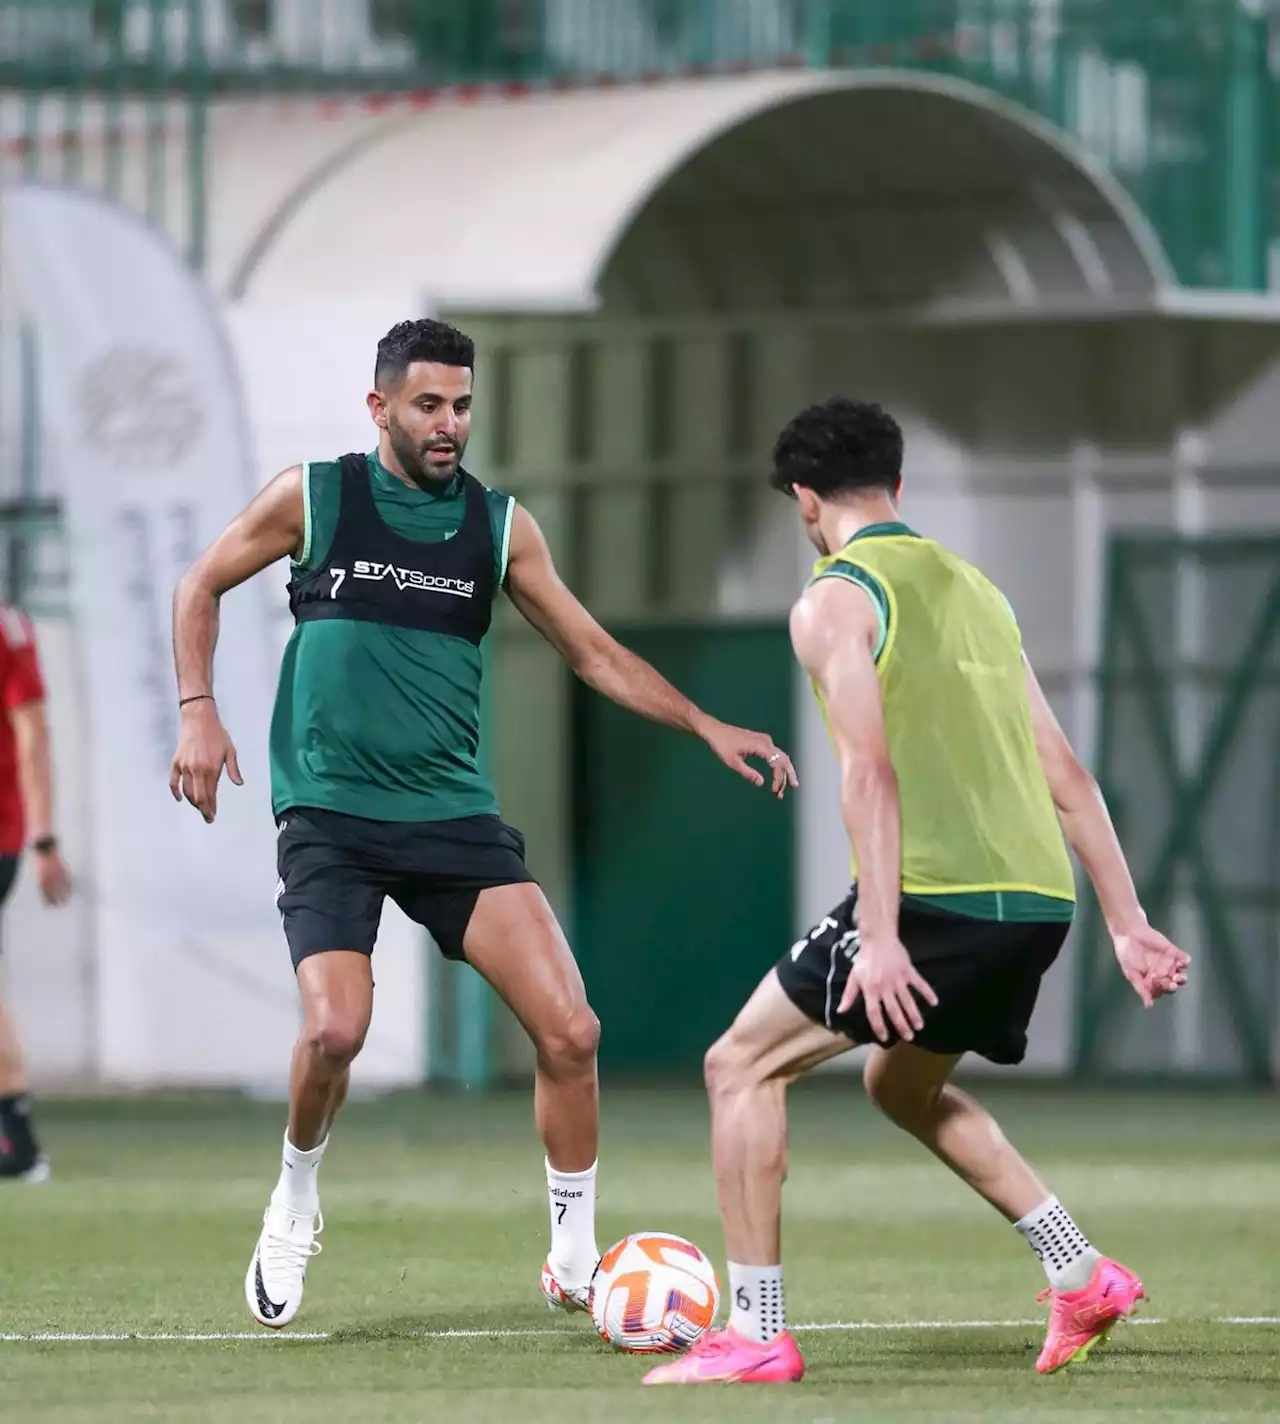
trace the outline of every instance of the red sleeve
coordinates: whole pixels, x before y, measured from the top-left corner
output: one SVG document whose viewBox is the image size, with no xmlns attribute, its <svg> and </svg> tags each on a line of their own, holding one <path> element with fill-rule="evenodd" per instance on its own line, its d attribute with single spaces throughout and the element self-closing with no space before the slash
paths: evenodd
<svg viewBox="0 0 1280 1424">
<path fill-rule="evenodd" d="M 7 712 L 25 704 L 45 699 L 45 690 L 40 670 L 33 625 L 25 615 L 13 609 L 5 608 L 0 611 L 0 693 L 0 701 Z"/>
</svg>

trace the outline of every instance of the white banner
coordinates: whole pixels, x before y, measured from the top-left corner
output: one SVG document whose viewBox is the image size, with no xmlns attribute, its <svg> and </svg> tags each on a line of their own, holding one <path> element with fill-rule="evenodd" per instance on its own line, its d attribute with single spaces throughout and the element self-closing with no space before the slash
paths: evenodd
<svg viewBox="0 0 1280 1424">
<path fill-rule="evenodd" d="M 3 193 L 4 234 L 20 269 L 23 304 L 37 328 L 41 358 L 41 414 L 49 468 L 60 481 L 69 529 L 89 739 L 92 915 L 96 943 L 99 1071 L 109 1081 L 129 1083 L 282 1083 L 297 1019 L 296 992 L 274 903 L 275 833 L 270 812 L 266 744 L 277 660 L 260 581 L 223 600 L 215 679 L 220 711 L 237 745 L 245 788 L 222 784 L 216 825 L 207 827 L 192 807 L 173 803 L 166 783 L 178 726 L 169 634 L 172 591 L 183 570 L 250 498 L 256 487 L 237 376 L 211 297 L 166 239 L 131 215 L 88 193 L 16 184 Z"/>
</svg>

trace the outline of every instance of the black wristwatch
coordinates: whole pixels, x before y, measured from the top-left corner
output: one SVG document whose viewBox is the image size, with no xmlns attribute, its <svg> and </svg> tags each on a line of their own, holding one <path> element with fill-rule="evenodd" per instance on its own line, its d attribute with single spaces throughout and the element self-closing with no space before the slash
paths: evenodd
<svg viewBox="0 0 1280 1424">
<path fill-rule="evenodd" d="M 55 852 L 59 846 L 56 836 L 50 834 L 38 838 L 31 843 L 30 849 L 37 854 L 47 854 Z"/>
</svg>

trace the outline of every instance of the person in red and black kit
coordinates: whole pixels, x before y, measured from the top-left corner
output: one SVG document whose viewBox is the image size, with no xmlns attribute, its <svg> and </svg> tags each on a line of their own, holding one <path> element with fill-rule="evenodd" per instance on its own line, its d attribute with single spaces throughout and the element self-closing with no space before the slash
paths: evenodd
<svg viewBox="0 0 1280 1424">
<path fill-rule="evenodd" d="M 53 832 L 51 752 L 45 709 L 45 696 L 32 623 L 23 613 L 0 603 L 0 793 L 0 905 L 7 898 L 15 879 L 24 848 L 29 845 L 41 894 L 46 904 L 58 906 L 69 897 L 72 887 Z M 16 1029 L 0 997 L 0 1178 L 38 1182 L 48 1178 L 49 1164 L 42 1154 L 30 1120 L 30 1101 Z"/>
</svg>

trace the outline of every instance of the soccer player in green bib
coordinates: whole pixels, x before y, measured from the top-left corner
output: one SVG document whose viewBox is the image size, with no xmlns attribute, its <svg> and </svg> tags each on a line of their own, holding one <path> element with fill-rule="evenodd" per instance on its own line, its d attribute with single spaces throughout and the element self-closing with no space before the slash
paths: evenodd
<svg viewBox="0 0 1280 1424">
<path fill-rule="evenodd" d="M 819 699 L 838 758 L 843 816 L 852 847 L 854 886 L 849 895 L 778 963 L 706 1059 L 714 1158 L 729 1264 L 730 1325 L 706 1335 L 680 1360 L 650 1372 L 646 1383 L 783 1382 L 800 1379 L 805 1366 L 785 1321 L 780 1253 L 781 1192 L 786 1162 L 785 1086 L 810 1069 L 858 1045 L 871 1046 L 863 1080 L 871 1100 L 1007 1218 L 1041 1258 L 1052 1302 L 1048 1336 L 1036 1369 L 1048 1374 L 1088 1351 L 1144 1294 L 1135 1273 L 1099 1253 L 978 1102 L 947 1081 L 967 1051 L 1004 1065 L 1021 1062 L 1042 976 L 1056 958 L 1072 922 L 1076 886 L 1063 832 L 1097 892 L 1122 972 L 1146 1005 L 1184 985 L 1189 957 L 1147 923 L 1098 786 L 1072 753 L 1023 654 L 1018 626 L 1004 597 L 973 565 L 903 523 L 898 509 L 904 441 L 897 423 L 878 406 L 835 399 L 799 413 L 776 441 L 772 484 L 795 498 L 806 533 L 821 555 L 791 618 L 792 643 Z"/>
<path fill-rule="evenodd" d="M 599 1028 L 572 955 L 543 893 L 525 867 L 523 837 L 500 819 L 494 789 L 478 765 L 482 642 L 500 589 L 589 685 L 631 711 L 700 737 L 730 769 L 779 796 L 796 781 L 789 759 L 766 735 L 726 725 L 707 715 L 605 632 L 558 578 L 542 534 L 527 510 L 476 480 L 461 464 L 471 423 L 474 346 L 448 324 L 424 320 L 397 324 L 379 344 L 368 407 L 378 435 L 374 451 L 291 468 L 277 476 L 186 573 L 175 596 L 174 635 L 181 727 L 170 786 L 212 822 L 222 770 L 240 785 L 234 746 L 218 715 L 212 676 L 221 595 L 282 558 L 291 558 L 290 605 L 297 623 L 283 658 L 269 742 L 273 809 L 279 829 L 277 899 L 302 999 L 303 1025 L 294 1050 L 283 1161 L 244 1283 L 249 1311 L 262 1326 L 281 1327 L 296 1315 L 321 1222 L 317 1172 L 372 1015 L 372 951 L 386 897 L 427 928 L 445 956 L 470 962 L 507 1002 L 536 1045 L 535 1115 L 545 1149 L 552 1236 L 540 1288 L 553 1308 L 583 1311 L 598 1257 L 594 1223 L 598 1117 L 596 1059 Z"/>
</svg>

